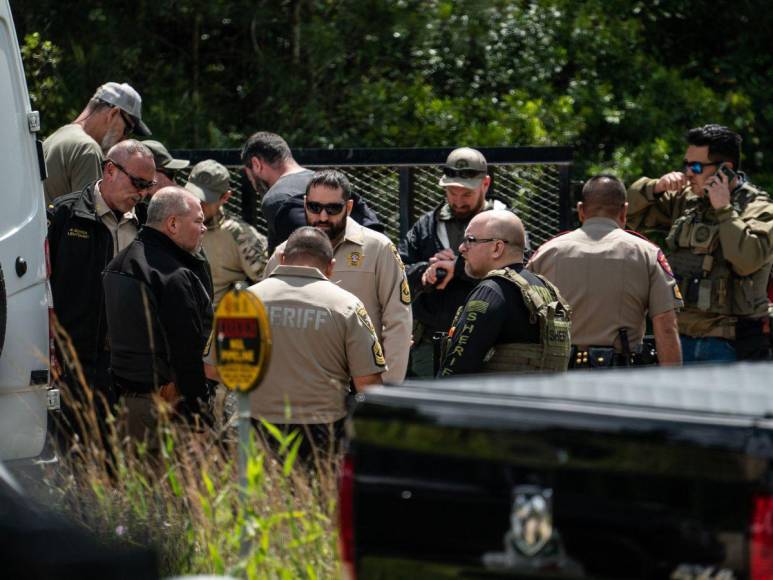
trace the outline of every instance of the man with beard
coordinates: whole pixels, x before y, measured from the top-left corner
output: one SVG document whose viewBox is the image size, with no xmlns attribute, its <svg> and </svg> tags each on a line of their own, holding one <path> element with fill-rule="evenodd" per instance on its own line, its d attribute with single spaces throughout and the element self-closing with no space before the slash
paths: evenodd
<svg viewBox="0 0 773 580">
<path fill-rule="evenodd" d="M 303 196 L 314 172 L 299 165 L 293 157 L 287 142 L 280 136 L 269 132 L 262 131 L 251 135 L 243 147 L 241 155 L 245 172 L 254 189 L 259 192 L 265 192 L 261 204 L 261 209 L 267 224 L 268 250 L 271 254 L 279 244 L 285 241 L 294 230 L 306 224 Z M 359 196 L 352 192 L 353 207 L 350 213 L 352 218 L 363 226 L 379 231 L 384 231 L 376 215 Z"/>
<path fill-rule="evenodd" d="M 540 276 L 523 269 L 525 233 L 521 220 L 509 211 L 495 210 L 478 214 L 470 221 L 459 247 L 466 275 L 480 282 L 470 294 L 449 329 L 438 376 L 488 372 L 566 371 L 568 365 L 571 343 L 570 335 L 569 306 L 561 297 L 556 287 Z"/>
<path fill-rule="evenodd" d="M 62 126 L 42 143 L 48 178 L 44 182 L 45 201 L 50 204 L 56 197 L 80 190 L 101 177 L 104 158 L 103 153 L 133 133 L 142 136 L 150 136 L 150 131 L 141 118 L 141 97 L 128 83 L 109 82 L 99 87 L 85 108 L 72 123 Z"/>
<path fill-rule="evenodd" d="M 69 336 L 84 373 L 86 385 L 82 385 L 72 372 L 68 381 L 75 397 L 83 395 L 82 388 L 87 387 L 110 400 L 110 381 L 108 376 L 109 356 L 103 301 L 102 272 L 110 260 L 135 239 L 139 225 L 134 210 L 136 205 L 154 184 L 155 167 L 151 151 L 136 140 L 126 140 L 114 146 L 108 151 L 103 178 L 80 191 L 58 197 L 48 209 L 49 228 L 48 237 L 51 268 L 50 283 L 53 296 L 54 309 L 60 324 Z M 64 404 L 66 419 L 71 419 Z"/>
<path fill-rule="evenodd" d="M 473 217 L 482 211 L 506 208 L 500 201 L 488 201 L 485 196 L 492 180 L 487 173 L 487 163 L 483 155 L 475 149 L 464 147 L 453 150 L 447 159 L 439 185 L 445 188 L 446 198 L 442 204 L 419 219 L 400 243 L 400 255 L 405 266 L 411 292 L 413 296 L 414 344 L 411 352 L 410 371 L 413 376 L 428 377 L 433 375 L 433 333 L 447 331 L 454 315 L 477 283 L 464 272 L 464 259 L 454 251 L 463 242 L 465 230 Z"/>
<path fill-rule="evenodd" d="M 342 172 L 325 169 L 314 174 L 308 184 L 304 201 L 306 223 L 326 233 L 334 248 L 334 266 L 330 280 L 360 299 L 373 323 L 379 341 L 382 345 L 387 365 L 383 378 L 386 383 L 399 383 L 404 379 L 407 369 L 412 321 L 410 306 L 410 294 L 402 262 L 395 247 L 388 238 L 359 224 L 350 217 L 353 205 L 350 182 Z M 284 243 L 277 248 L 264 271 L 269 275 L 279 263 L 284 247 Z"/>
<path fill-rule="evenodd" d="M 667 228 L 666 253 L 684 300 L 684 309 L 677 315 L 684 362 L 750 360 L 767 358 L 769 354 L 770 323 L 767 290 L 773 259 L 773 204 L 769 195 L 752 185 L 740 170 L 741 154 L 741 136 L 724 126 L 709 124 L 689 131 L 682 171 L 669 172 L 657 179 L 642 177 L 628 189 L 628 223 L 638 229 Z"/>
</svg>

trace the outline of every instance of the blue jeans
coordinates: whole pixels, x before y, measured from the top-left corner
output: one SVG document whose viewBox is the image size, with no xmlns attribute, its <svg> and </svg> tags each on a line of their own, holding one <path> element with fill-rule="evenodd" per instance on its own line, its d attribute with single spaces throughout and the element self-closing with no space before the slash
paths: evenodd
<svg viewBox="0 0 773 580">
<path fill-rule="evenodd" d="M 735 348 L 732 342 L 725 339 L 714 337 L 696 338 L 680 335 L 683 358 L 684 365 L 708 362 L 733 362 L 737 360 L 736 355 Z"/>
</svg>

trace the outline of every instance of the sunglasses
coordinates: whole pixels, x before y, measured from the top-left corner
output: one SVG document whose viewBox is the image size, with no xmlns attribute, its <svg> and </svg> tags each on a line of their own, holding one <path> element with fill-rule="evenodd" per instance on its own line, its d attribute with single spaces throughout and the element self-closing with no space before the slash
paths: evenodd
<svg viewBox="0 0 773 580">
<path fill-rule="evenodd" d="M 471 179 L 482 175 L 486 172 L 473 169 L 457 169 L 447 166 L 443 166 L 443 174 L 447 177 L 460 177 L 466 179 Z"/>
<path fill-rule="evenodd" d="M 161 168 L 157 168 L 156 170 L 157 172 L 162 174 L 172 181 L 175 181 L 177 173 L 177 171 L 175 170 L 170 170 Z"/>
<path fill-rule="evenodd" d="M 306 207 L 308 211 L 314 214 L 320 214 L 324 210 L 327 214 L 332 216 L 340 214 L 345 208 L 345 203 L 333 203 L 323 204 L 318 202 L 306 201 Z"/>
<path fill-rule="evenodd" d="M 112 164 L 129 178 L 134 188 L 138 190 L 138 191 L 147 190 L 153 187 L 157 183 L 155 179 L 150 181 L 131 175 L 123 166 L 110 159 L 105 160 Z"/>
<path fill-rule="evenodd" d="M 121 109 L 119 109 L 122 118 L 125 124 L 124 131 L 124 136 L 128 136 L 134 131 L 135 125 L 134 121 Z"/>
<path fill-rule="evenodd" d="M 509 243 L 509 241 L 498 238 L 477 238 L 472 235 L 465 235 L 462 243 L 468 250 L 470 246 L 475 244 L 492 242 L 493 241 L 500 241 L 505 244 Z"/>
<path fill-rule="evenodd" d="M 716 166 L 722 162 L 710 162 L 688 161 L 684 161 L 683 166 L 685 173 L 689 170 L 694 174 L 698 175 L 702 174 L 705 167 Z"/>
</svg>

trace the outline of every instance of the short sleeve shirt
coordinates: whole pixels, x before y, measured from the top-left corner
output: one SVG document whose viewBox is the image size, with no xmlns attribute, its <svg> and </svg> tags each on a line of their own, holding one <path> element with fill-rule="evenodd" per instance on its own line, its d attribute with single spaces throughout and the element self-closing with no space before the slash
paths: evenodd
<svg viewBox="0 0 773 580">
<path fill-rule="evenodd" d="M 647 313 L 650 317 L 683 307 L 681 295 L 665 256 L 656 245 L 619 227 L 613 219 L 596 217 L 587 219 L 581 228 L 555 238 L 542 245 L 526 266 L 529 270 L 542 275 L 555 284 L 572 309 L 572 343 L 581 346 L 614 346 L 622 351 L 619 335 L 620 328 L 626 328 L 631 348 L 637 347 L 643 339 Z"/>
<path fill-rule="evenodd" d="M 363 305 L 355 296 L 332 283 L 316 268 L 296 266 L 278 266 L 268 278 L 249 288 L 265 304 L 272 335 L 272 352 L 267 374 L 261 385 L 250 394 L 251 416 L 280 424 L 289 423 L 312 424 L 335 422 L 346 415 L 345 402 L 351 378 L 380 373 L 384 370 L 385 360 L 373 326 Z"/>
<path fill-rule="evenodd" d="M 402 261 L 395 247 L 385 235 L 363 227 L 349 216 L 343 240 L 334 249 L 335 263 L 331 281 L 355 295 L 364 305 L 376 330 L 377 335 L 383 347 L 387 362 L 387 370 L 384 375 L 385 382 L 398 383 L 404 379 L 408 364 L 408 356 L 412 330 L 412 319 L 410 291 Z M 270 273 L 279 263 L 279 255 L 284 249 L 283 243 L 275 251 L 266 268 L 266 273 Z"/>
<path fill-rule="evenodd" d="M 98 143 L 77 124 L 69 124 L 59 128 L 43 142 L 44 157 L 47 171 L 47 178 L 44 183 L 44 190 L 47 204 L 49 204 L 58 196 L 81 190 L 87 185 L 94 182 L 102 176 L 103 153 Z"/>
</svg>

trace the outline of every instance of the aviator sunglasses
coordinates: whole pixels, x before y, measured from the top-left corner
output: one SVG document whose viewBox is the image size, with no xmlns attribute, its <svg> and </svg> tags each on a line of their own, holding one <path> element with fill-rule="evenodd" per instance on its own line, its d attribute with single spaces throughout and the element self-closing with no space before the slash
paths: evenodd
<svg viewBox="0 0 773 580">
<path fill-rule="evenodd" d="M 460 177 L 466 179 L 470 179 L 478 177 L 485 172 L 474 169 L 457 169 L 447 166 L 443 166 L 443 174 L 447 177 Z"/>
<path fill-rule="evenodd" d="M 345 206 L 345 203 L 329 203 L 325 204 L 317 202 L 306 201 L 306 207 L 308 211 L 314 214 L 321 214 L 323 210 L 329 215 L 334 216 L 342 212 Z"/>
<path fill-rule="evenodd" d="M 689 161 L 684 161 L 683 166 L 685 173 L 689 170 L 695 175 L 699 175 L 703 173 L 705 167 L 716 166 L 722 162 L 711 162 Z"/>
<path fill-rule="evenodd" d="M 129 178 L 133 186 L 138 190 L 146 190 L 152 187 L 157 183 L 155 179 L 150 181 L 131 175 L 123 166 L 111 159 L 107 159 L 106 163 L 108 162 L 112 164 Z"/>
</svg>

